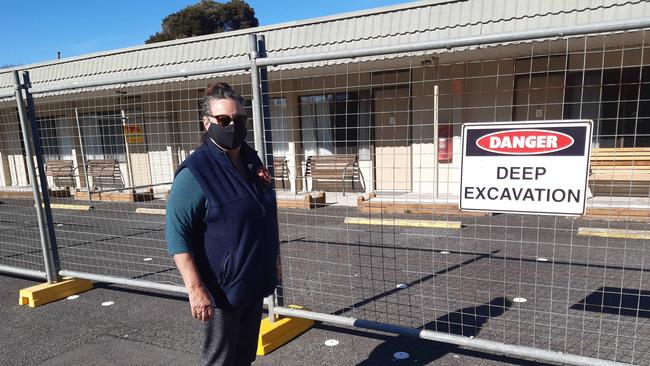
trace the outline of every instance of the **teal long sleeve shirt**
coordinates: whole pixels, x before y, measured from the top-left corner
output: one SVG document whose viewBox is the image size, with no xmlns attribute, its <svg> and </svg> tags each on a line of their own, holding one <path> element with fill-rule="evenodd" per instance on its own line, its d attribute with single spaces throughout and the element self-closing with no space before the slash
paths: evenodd
<svg viewBox="0 0 650 366">
<path fill-rule="evenodd" d="M 192 229 L 198 221 L 202 221 L 206 216 L 208 207 L 206 197 L 197 181 L 189 169 L 182 169 L 175 177 L 168 199 L 166 213 L 166 229 L 165 234 L 168 253 L 172 255 L 183 253 L 192 253 Z"/>
</svg>

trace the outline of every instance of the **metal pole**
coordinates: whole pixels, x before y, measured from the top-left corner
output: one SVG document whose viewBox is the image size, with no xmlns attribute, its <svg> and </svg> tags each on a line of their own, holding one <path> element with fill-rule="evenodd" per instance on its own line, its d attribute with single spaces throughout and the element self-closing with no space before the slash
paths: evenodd
<svg viewBox="0 0 650 366">
<path fill-rule="evenodd" d="M 0 265 L 0 272 L 9 273 L 25 276 L 38 278 L 41 279 L 46 279 L 47 277 L 46 273 L 45 272 L 26 269 L 22 268 L 18 268 L 4 265 Z"/>
<path fill-rule="evenodd" d="M 79 109 L 75 108 L 75 114 L 79 140 L 80 150 L 82 161 L 84 173 L 86 187 L 88 192 L 88 201 L 92 203 L 90 183 L 87 171 L 87 164 L 85 155 L 84 151 L 82 135 L 79 118 L 78 110 Z"/>
<path fill-rule="evenodd" d="M 553 351 L 538 349 L 530 347 L 514 345 L 451 334 L 405 327 L 335 315 L 318 313 L 310 311 L 281 307 L 274 308 L 275 314 L 291 317 L 298 317 L 333 324 L 392 333 L 456 345 L 466 348 L 502 355 L 512 356 L 520 358 L 529 358 L 540 361 L 551 362 L 579 366 L 623 366 L 627 364 Z"/>
<path fill-rule="evenodd" d="M 14 69 L 13 74 L 16 102 L 17 104 L 23 137 L 27 158 L 28 173 L 32 184 L 32 189 L 35 203 L 43 256 L 46 275 L 48 283 L 55 283 L 58 279 L 58 275 L 53 264 L 49 247 L 47 232 L 44 216 L 41 197 L 39 190 L 38 183 L 33 158 L 34 154 L 32 149 L 30 128 L 27 119 L 22 93 L 22 87 L 19 76 L 18 71 Z"/>
<path fill-rule="evenodd" d="M 187 293 L 187 289 L 183 286 L 172 285 L 147 281 L 107 276 L 89 273 L 66 270 L 62 270 L 58 272 L 62 276 L 87 279 L 93 281 L 108 283 L 124 285 L 141 288 L 151 289 L 182 293 Z"/>
<path fill-rule="evenodd" d="M 267 159 L 267 167 L 273 177 L 277 176 L 274 170 L 273 149 L 273 140 L 270 113 L 269 88 L 268 81 L 268 75 L 266 66 L 259 68 L 260 80 L 260 84 L 262 95 L 261 101 L 262 103 L 263 121 L 266 153 Z M 279 280 L 279 284 L 275 291 L 274 295 L 270 297 L 268 302 L 269 306 L 269 313 L 272 314 L 274 305 L 283 306 L 283 294 L 282 279 L 280 276 Z M 267 57 L 265 43 L 265 39 L 264 35 L 258 35 L 258 59 Z M 279 255 L 277 266 L 281 268 L 281 258 Z M 269 320 L 274 321 L 276 317 L 273 317 Z"/>
<path fill-rule="evenodd" d="M 116 277 L 68 270 L 62 270 L 58 272 L 62 276 L 66 276 L 85 279 L 97 282 L 122 285 L 131 287 L 172 292 L 176 293 L 187 294 L 188 290 L 185 286 L 166 284 L 147 281 Z M 17 273 L 20 271 L 30 275 L 37 276 L 41 272 L 24 270 L 0 265 L 0 271 Z M 267 299 L 264 299 L 264 305 L 268 306 Z M 45 277 L 44 272 L 42 277 Z"/>
<path fill-rule="evenodd" d="M 262 111 L 263 107 L 259 69 L 255 63 L 259 55 L 258 35 L 252 34 L 249 36 L 250 46 L 251 70 L 251 85 L 253 100 L 252 99 L 253 119 L 253 124 L 255 145 L 258 155 L 264 166 L 268 166 L 267 161 L 266 148 L 264 140 L 264 123 Z M 269 318 L 269 322 L 275 322 L 276 318 L 274 310 L 276 302 L 274 293 L 267 298 Z"/>
<path fill-rule="evenodd" d="M 128 175 L 129 179 L 128 180 L 129 186 L 133 186 L 133 174 L 132 169 L 130 152 L 128 140 L 126 134 L 126 122 L 127 118 L 124 110 L 121 110 L 121 114 L 123 130 L 123 135 L 125 144 L 126 154 L 126 160 Z"/>
<path fill-rule="evenodd" d="M 44 167 L 43 151 L 41 145 L 41 139 L 39 127 L 37 122 L 33 98 L 28 89 L 24 89 L 27 102 L 27 106 L 28 116 L 31 122 L 32 139 L 34 147 L 34 152 L 37 162 L 38 174 L 44 209 L 49 238 L 49 246 L 53 267 L 54 274 L 60 269 L 60 262 L 56 235 L 50 202 L 47 178 Z M 23 84 L 28 88 L 31 84 L 28 71 L 23 71 Z M 56 281 L 60 280 L 57 277 Z"/>
<path fill-rule="evenodd" d="M 434 110 L 434 127 L 433 125 L 434 140 L 435 144 L 434 145 L 435 152 L 434 167 L 435 174 L 434 183 L 434 198 L 438 199 L 439 195 L 439 152 L 440 154 L 439 145 L 440 141 L 439 140 L 439 107 L 438 103 L 439 99 L 439 85 L 434 85 L 434 102 L 433 106 Z"/>
<path fill-rule="evenodd" d="M 256 60 L 259 56 L 258 49 L 257 36 L 254 34 L 249 35 L 250 47 L 251 69 L 251 83 L 252 95 L 253 125 L 255 145 L 258 155 L 264 166 L 268 166 L 266 159 L 266 154 L 264 142 L 264 129 L 262 111 L 262 106 L 261 87 L 259 75 L 259 70 L 256 64 Z"/>
<path fill-rule="evenodd" d="M 260 67 L 259 70 L 260 84 L 261 96 L 260 101 L 263 120 L 263 125 L 266 159 L 266 165 L 272 176 L 275 176 L 273 160 L 273 144 L 271 123 L 270 116 L 270 110 L 268 78 L 267 67 Z M 258 59 L 266 57 L 265 38 L 262 34 L 257 37 L 258 55 Z"/>
</svg>

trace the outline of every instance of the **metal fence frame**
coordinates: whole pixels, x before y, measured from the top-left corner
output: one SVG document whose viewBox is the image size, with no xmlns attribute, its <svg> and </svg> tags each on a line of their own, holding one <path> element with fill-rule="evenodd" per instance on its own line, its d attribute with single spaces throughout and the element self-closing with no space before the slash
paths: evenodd
<svg viewBox="0 0 650 366">
<path fill-rule="evenodd" d="M 61 276 L 70 276 L 97 281 L 157 290 L 186 293 L 185 287 L 133 279 L 114 277 L 68 270 L 60 268 L 46 180 L 42 180 L 44 186 L 39 186 L 37 176 L 45 177 L 34 111 L 32 95 L 112 85 L 128 85 L 134 83 L 236 71 L 251 71 L 251 82 L 253 94 L 253 117 L 256 148 L 263 162 L 267 165 L 268 157 L 272 156 L 270 134 L 265 132 L 264 107 L 269 103 L 264 103 L 266 76 L 265 67 L 316 61 L 354 58 L 390 54 L 403 53 L 512 42 L 643 29 L 650 28 L 650 17 L 645 17 L 624 21 L 616 21 L 576 26 L 468 37 L 403 45 L 293 56 L 264 58 L 264 37 L 250 36 L 250 63 L 241 63 L 142 76 L 118 78 L 109 80 L 84 82 L 45 88 L 30 87 L 28 70 L 23 70 L 21 82 L 18 70 L 14 70 L 15 95 L 0 95 L 0 99 L 14 97 L 17 104 L 27 155 L 39 157 L 37 168 L 32 159 L 27 159 L 29 172 L 39 225 L 39 230 L 44 261 L 44 272 L 0 265 L 0 271 L 38 278 L 46 278 L 49 283 L 57 282 Z M 508 344 L 438 332 L 405 327 L 360 319 L 283 307 L 273 296 L 265 300 L 272 320 L 278 315 L 300 317 L 337 325 L 388 332 L 442 342 L 491 353 L 573 365 L 622 365 L 621 363 L 542 349 Z"/>
</svg>

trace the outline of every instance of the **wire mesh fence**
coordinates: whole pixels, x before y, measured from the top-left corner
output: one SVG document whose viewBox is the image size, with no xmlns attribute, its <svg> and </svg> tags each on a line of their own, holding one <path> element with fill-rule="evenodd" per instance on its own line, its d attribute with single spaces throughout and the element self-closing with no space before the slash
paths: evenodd
<svg viewBox="0 0 650 366">
<path fill-rule="evenodd" d="M 620 229 L 625 233 L 648 230 L 647 223 L 547 216 L 495 215 L 477 216 L 448 210 L 459 202 L 461 127 L 466 122 L 532 121 L 587 118 L 594 120 L 593 148 L 618 163 L 592 165 L 589 207 L 606 207 L 611 214 L 631 207 L 648 208 L 649 183 L 642 167 L 648 147 L 647 95 L 647 33 L 640 31 L 494 46 L 483 48 L 390 57 L 343 63 L 323 61 L 309 65 L 309 73 L 282 67 L 271 69 L 268 95 L 275 159 L 287 162 L 289 173 L 278 197 L 290 197 L 302 191 L 326 191 L 326 205 L 314 211 L 284 211 L 281 218 L 284 302 L 302 304 L 315 311 L 404 326 L 637 364 L 649 363 L 647 335 L 650 330 L 647 314 L 648 292 L 646 239 L 581 236 L 592 229 Z M 320 176 L 309 162 L 316 156 L 340 157 L 352 154 L 363 179 L 353 189 L 351 174 L 324 171 Z M 343 187 L 365 197 L 361 204 L 342 195 Z M 459 222 L 459 228 L 434 227 L 437 222 Z M 613 155 L 628 148 L 635 152 L 625 158 Z M 336 169 L 324 162 L 325 169 Z M 393 224 L 404 219 L 403 226 Z"/>
<path fill-rule="evenodd" d="M 183 285 L 172 259 L 167 254 L 167 247 L 164 236 L 164 209 L 176 168 L 200 143 L 201 134 L 200 109 L 201 95 L 207 85 L 215 79 L 205 74 L 205 79 L 175 83 L 101 90 L 91 94 L 68 94 L 52 100 L 36 101 L 37 116 L 41 132 L 45 163 L 55 169 L 65 160 L 70 165 L 65 177 L 53 175 L 48 177 L 49 186 L 62 196 L 53 202 L 63 206 L 54 206 L 54 217 L 59 245 L 61 265 L 65 270 L 169 284 Z M 228 78 L 232 84 L 242 90 L 242 81 L 249 79 L 245 74 Z"/>
<path fill-rule="evenodd" d="M 279 303 L 303 305 L 316 312 L 626 363 L 650 363 L 650 284 L 648 276 L 647 221 L 634 216 L 650 209 L 647 151 L 650 147 L 650 56 L 647 30 L 634 31 L 378 56 L 349 60 L 328 59 L 269 67 L 267 88 L 263 88 L 262 102 L 277 191 L 283 275 Z M 250 72 L 202 76 L 198 79 L 164 80 L 130 86 L 112 85 L 81 92 L 36 96 L 35 105 L 61 263 L 64 270 L 175 285 L 183 285 L 164 242 L 164 207 L 175 169 L 197 146 L 201 135 L 200 100 L 207 85 L 216 80 L 228 82 L 246 98 L 247 115 L 253 116 Z M 592 196 L 586 205 L 592 216 L 576 217 L 470 213 L 457 211 L 460 182 L 461 130 L 463 123 L 576 119 L 594 120 L 592 167 L 589 184 Z M 0 111 L 2 138 L 2 191 L 11 196 L 1 199 L 0 264 L 37 269 L 43 264 L 37 229 L 25 226 L 35 220 L 14 104 L 5 103 Z M 610 236 L 597 236 L 602 229 Z M 30 194 L 16 196 L 21 189 Z"/>
<path fill-rule="evenodd" d="M 27 163 L 22 131 L 18 119 L 18 112 L 14 101 L 10 101 L 7 108 L 0 109 L 0 133 L 2 144 L 2 148 L 0 152 L 0 184 L 2 188 L 0 195 L 0 251 L 1 265 L 36 271 L 42 271 L 44 266 L 37 220 L 34 210 L 34 201 L 27 170 Z"/>
</svg>

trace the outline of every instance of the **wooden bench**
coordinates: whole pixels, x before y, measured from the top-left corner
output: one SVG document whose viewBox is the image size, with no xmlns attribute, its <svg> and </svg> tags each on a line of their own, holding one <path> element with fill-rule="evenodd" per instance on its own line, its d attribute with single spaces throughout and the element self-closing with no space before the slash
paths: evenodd
<svg viewBox="0 0 650 366">
<path fill-rule="evenodd" d="M 284 190 L 288 189 L 289 185 L 289 178 L 290 178 L 288 166 L 288 162 L 285 157 L 274 157 L 274 172 L 275 188 Z"/>
<path fill-rule="evenodd" d="M 52 177 L 55 186 L 61 188 L 76 188 L 75 172 L 75 168 L 72 160 L 50 160 L 45 162 L 45 172 L 47 177 Z"/>
<path fill-rule="evenodd" d="M 650 148 L 640 148 L 601 148 L 593 149 L 590 158 L 591 167 L 590 172 L 590 187 L 594 194 L 609 195 L 616 194 L 626 196 L 640 196 L 647 197 L 650 193 Z"/>
<path fill-rule="evenodd" d="M 305 190 L 309 190 L 307 184 L 307 178 L 311 178 L 312 182 L 312 191 L 316 182 L 329 184 L 330 188 L 338 188 L 339 183 L 344 196 L 346 191 L 346 182 L 350 182 L 354 191 L 354 183 L 360 181 L 360 173 L 357 155 L 349 154 L 340 154 L 338 155 L 327 155 L 309 156 L 306 161 L 305 172 L 304 176 L 305 180 L 304 184 Z"/>
<path fill-rule="evenodd" d="M 92 188 L 101 190 L 105 188 L 124 188 L 124 183 L 118 161 L 113 159 L 94 159 L 87 161 L 87 173 L 90 178 L 92 178 Z"/>
</svg>

